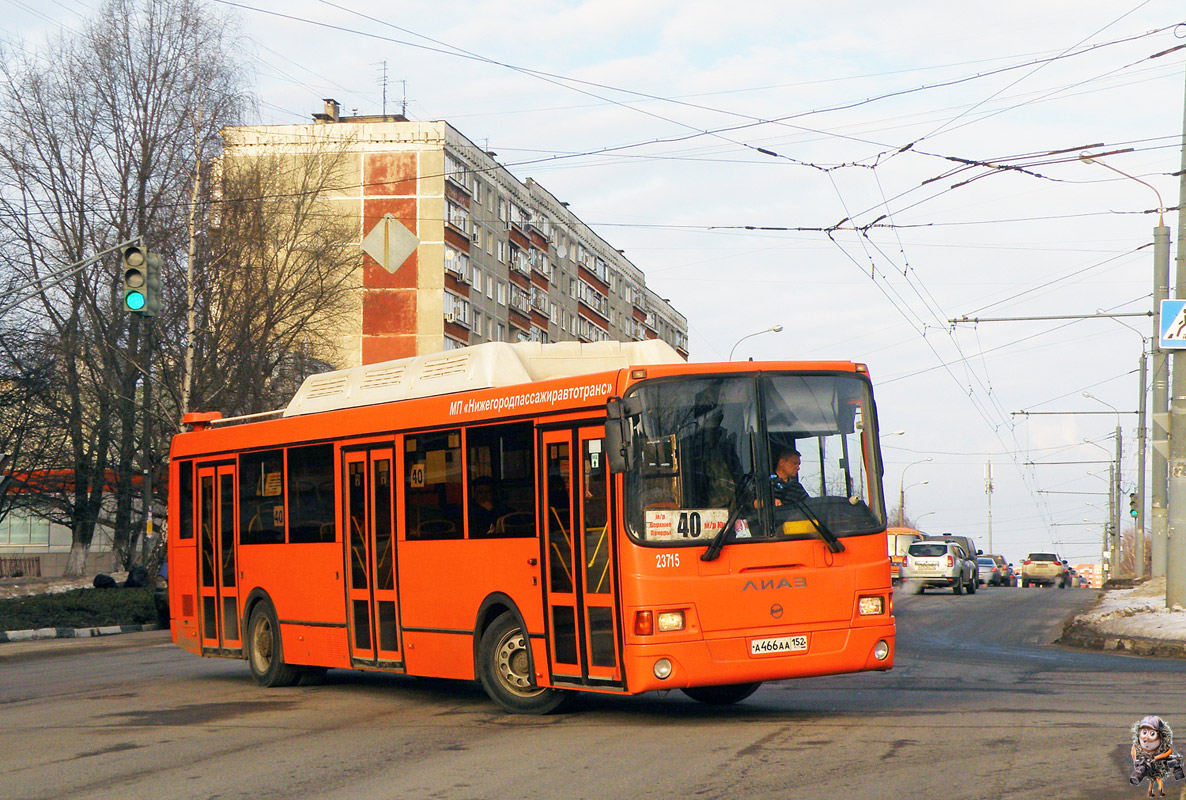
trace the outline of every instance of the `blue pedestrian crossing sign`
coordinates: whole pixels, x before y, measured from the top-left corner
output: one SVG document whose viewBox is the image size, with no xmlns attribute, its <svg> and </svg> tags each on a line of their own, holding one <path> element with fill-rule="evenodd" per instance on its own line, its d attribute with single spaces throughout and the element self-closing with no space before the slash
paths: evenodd
<svg viewBox="0 0 1186 800">
<path fill-rule="evenodd" d="M 1160 329 L 1159 346 L 1164 349 L 1186 349 L 1186 299 L 1170 299 L 1161 301 L 1160 308 Z"/>
</svg>

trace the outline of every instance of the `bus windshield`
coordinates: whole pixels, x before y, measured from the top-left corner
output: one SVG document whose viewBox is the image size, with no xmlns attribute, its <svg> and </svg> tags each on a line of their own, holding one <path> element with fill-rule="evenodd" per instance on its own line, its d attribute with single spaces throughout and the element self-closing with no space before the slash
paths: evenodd
<svg viewBox="0 0 1186 800">
<path fill-rule="evenodd" d="M 626 472 L 626 517 L 630 534 L 639 542 L 663 545 L 703 544 L 717 537 L 732 514 L 735 520 L 726 541 L 741 543 L 788 539 L 841 537 L 879 532 L 885 528 L 884 504 L 880 492 L 880 459 L 872 394 L 867 380 L 851 373 L 762 373 L 758 374 L 666 379 L 640 385 L 633 391 L 632 406 L 640 412 L 632 421 L 631 462 Z"/>
</svg>

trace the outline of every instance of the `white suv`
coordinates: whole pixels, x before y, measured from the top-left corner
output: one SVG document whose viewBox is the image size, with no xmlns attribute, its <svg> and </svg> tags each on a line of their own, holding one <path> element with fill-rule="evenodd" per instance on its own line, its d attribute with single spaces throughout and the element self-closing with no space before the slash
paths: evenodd
<svg viewBox="0 0 1186 800">
<path fill-rule="evenodd" d="M 903 562 L 901 574 L 904 583 L 916 593 L 921 594 L 929 587 L 950 587 L 955 595 L 963 594 L 965 590 L 970 594 L 975 593 L 977 586 L 975 562 L 969 558 L 961 545 L 953 541 L 923 540 L 910 545 Z"/>
</svg>

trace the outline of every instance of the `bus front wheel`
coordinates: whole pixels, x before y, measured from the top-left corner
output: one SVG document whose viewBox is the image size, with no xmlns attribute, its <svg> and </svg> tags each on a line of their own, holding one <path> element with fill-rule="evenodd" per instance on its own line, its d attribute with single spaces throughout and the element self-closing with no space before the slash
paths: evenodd
<svg viewBox="0 0 1186 800">
<path fill-rule="evenodd" d="M 249 664 L 253 678 L 260 686 L 273 687 L 293 686 L 300 678 L 302 674 L 299 670 L 284 663 L 283 659 L 278 621 L 274 610 L 270 602 L 263 600 L 253 608 L 248 626 L 247 648 Z"/>
<path fill-rule="evenodd" d="M 761 686 L 761 682 L 686 688 L 681 690 L 687 696 L 699 702 L 711 705 L 730 705 L 741 701 L 749 697 Z"/>
<path fill-rule="evenodd" d="M 498 617 L 482 634 L 479 645 L 478 674 L 481 685 L 494 702 L 508 712 L 541 715 L 556 710 L 568 696 L 561 690 L 538 687 L 535 683 L 529 665 L 527 636 L 514 615 L 508 612 Z"/>
</svg>

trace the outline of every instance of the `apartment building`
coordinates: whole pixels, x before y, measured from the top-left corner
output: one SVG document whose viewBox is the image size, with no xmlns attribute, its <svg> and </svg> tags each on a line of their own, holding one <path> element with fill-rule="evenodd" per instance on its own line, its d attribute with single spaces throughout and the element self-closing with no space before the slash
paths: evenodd
<svg viewBox="0 0 1186 800">
<path fill-rule="evenodd" d="M 401 116 L 343 116 L 337 102 L 326 99 L 324 109 L 307 125 L 234 127 L 223 130 L 227 158 L 243 158 L 258 153 L 308 153 L 323 147 L 345 156 L 342 177 L 328 201 L 336 214 L 356 219 L 363 253 L 358 282 L 361 295 L 353 321 L 343 333 L 338 367 L 349 367 L 494 341 L 583 341 L 664 339 L 687 358 L 687 323 L 684 316 L 647 286 L 643 272 L 534 180 L 519 181 L 487 152 L 444 121 L 410 121 Z"/>
</svg>

